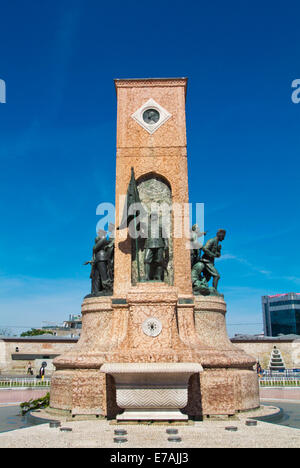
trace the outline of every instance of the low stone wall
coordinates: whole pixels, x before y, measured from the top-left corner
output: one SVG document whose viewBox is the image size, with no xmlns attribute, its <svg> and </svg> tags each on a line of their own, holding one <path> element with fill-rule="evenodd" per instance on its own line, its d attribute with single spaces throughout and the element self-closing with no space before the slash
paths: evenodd
<svg viewBox="0 0 300 468">
<path fill-rule="evenodd" d="M 76 343 L 78 339 L 71 339 L 43 338 L 39 339 L 21 338 L 12 338 L 8 337 L 0 340 L 0 374 L 25 375 L 30 361 L 33 369 L 34 375 L 38 374 L 39 369 L 43 361 L 47 362 L 46 375 L 51 375 L 54 370 L 52 363 L 54 357 L 63 354 L 72 348 Z"/>
<path fill-rule="evenodd" d="M 274 388 L 270 387 L 268 388 L 260 388 L 260 397 L 261 399 L 278 400 L 292 400 L 299 401 L 300 404 L 300 388 L 288 388 L 290 387 Z"/>
<path fill-rule="evenodd" d="M 264 369 L 268 369 L 271 354 L 275 345 L 277 349 L 279 349 L 282 355 L 285 365 L 285 367 L 290 369 L 295 368 L 300 368 L 300 344 L 299 340 L 272 340 L 268 341 L 260 340 L 250 341 L 243 340 L 243 341 L 233 338 L 231 341 L 238 347 L 243 350 L 249 355 L 253 357 L 256 361 L 258 360 L 263 368 Z"/>
<path fill-rule="evenodd" d="M 22 388 L 18 389 L 0 389 L 0 404 L 7 404 L 11 403 L 14 404 L 18 404 L 27 401 L 31 399 L 37 399 L 45 396 L 49 392 L 49 388 L 37 389 Z"/>
<path fill-rule="evenodd" d="M 46 361 L 48 365 L 46 369 L 46 374 L 51 375 L 54 369 L 51 356 L 64 354 L 72 349 L 76 345 L 77 339 L 71 339 L 63 341 L 54 339 L 52 340 L 47 339 L 33 340 L 18 338 L 5 338 L 0 341 L 0 374 L 24 375 L 27 372 L 28 362 L 31 361 L 34 368 L 34 376 L 38 373 L 39 368 L 42 361 Z M 240 340 L 232 338 L 231 341 L 235 346 L 241 349 L 254 358 L 254 361 L 259 360 L 264 370 L 268 368 L 270 358 L 272 350 L 275 346 L 280 350 L 287 368 L 300 368 L 300 342 L 291 340 L 278 340 L 274 339 L 269 341 L 259 340 L 252 341 Z M 220 343 L 220 333 L 217 337 L 211 336 L 212 340 L 215 339 L 216 346 L 219 347 L 229 340 L 223 331 L 224 340 Z M 19 359 L 24 355 L 36 355 L 35 359 Z M 195 314 L 196 326 L 199 318 L 197 313 Z M 199 333 L 203 335 L 202 328 L 198 326 Z M 209 326 L 210 322 L 207 320 L 205 325 Z M 19 360 L 15 359 L 17 353 Z M 202 315 L 202 321 L 206 317 Z M 16 348 L 20 349 L 16 354 Z M 48 355 L 51 359 L 46 359 Z M 220 315 L 219 320 L 223 319 Z M 221 327 L 224 324 L 220 323 Z"/>
</svg>

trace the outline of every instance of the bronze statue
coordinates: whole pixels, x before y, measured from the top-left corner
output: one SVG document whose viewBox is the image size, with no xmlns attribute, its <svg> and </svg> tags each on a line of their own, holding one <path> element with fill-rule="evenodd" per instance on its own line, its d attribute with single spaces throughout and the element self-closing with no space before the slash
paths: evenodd
<svg viewBox="0 0 300 468">
<path fill-rule="evenodd" d="M 193 266 L 191 274 L 192 280 L 193 291 L 195 295 L 210 295 L 211 291 L 212 288 L 209 288 L 209 285 L 207 281 L 203 275 L 203 264 L 199 262 L 198 262 Z"/>
<path fill-rule="evenodd" d="M 198 242 L 198 238 L 206 235 L 208 233 L 206 232 L 201 232 L 199 226 L 195 223 L 192 227 L 190 236 L 191 248 L 191 267 L 193 268 L 194 265 L 198 262 L 200 258 L 199 256 L 202 245 L 202 244 Z"/>
<path fill-rule="evenodd" d="M 117 228 L 117 230 L 123 229 L 129 227 L 129 236 L 135 240 L 135 252 L 137 263 L 137 271 L 138 281 L 141 281 L 139 257 L 138 253 L 139 251 L 138 239 L 137 230 L 138 232 L 137 216 L 142 218 L 146 216 L 146 212 L 142 205 L 140 198 L 136 180 L 135 179 L 134 169 L 135 168 L 131 167 L 131 176 L 127 191 L 126 199 L 121 223 Z M 136 208 L 132 212 L 131 210 L 132 206 Z"/>
<path fill-rule="evenodd" d="M 111 223 L 109 226 L 108 231 L 109 229 L 110 235 L 109 240 L 106 248 L 108 256 L 108 275 L 110 279 L 112 284 L 113 284 L 114 278 L 114 254 L 115 242 L 114 233 L 115 225 Z"/>
<path fill-rule="evenodd" d="M 212 277 L 213 279 L 213 287 L 209 289 L 209 294 L 218 294 L 217 289 L 220 275 L 215 266 L 215 258 L 219 258 L 221 255 L 221 246 L 220 242 L 222 242 L 226 235 L 226 231 L 222 229 L 219 229 L 215 238 L 209 239 L 206 243 L 202 248 L 203 254 L 199 261 L 193 266 L 192 271 L 192 279 L 193 289 L 195 294 L 207 294 L 207 291 L 204 291 L 209 282 Z"/>
<path fill-rule="evenodd" d="M 113 285 L 113 273 L 111 270 L 113 266 L 113 246 L 114 240 L 107 239 L 107 235 L 106 231 L 100 230 L 98 232 L 98 237 L 96 237 L 95 242 L 93 249 L 93 253 L 92 260 L 84 263 L 84 265 L 91 264 L 92 267 L 90 277 L 92 281 L 91 295 L 94 296 L 105 295 L 109 295 L 112 293 Z"/>
<path fill-rule="evenodd" d="M 145 270 L 145 281 L 163 281 L 164 270 L 166 265 L 166 261 L 168 246 L 168 239 L 164 235 L 164 234 L 161 222 L 160 222 L 158 213 L 152 212 L 150 215 L 150 220 L 148 228 L 148 236 L 145 242 L 144 248 L 145 248 L 144 264 Z"/>
</svg>

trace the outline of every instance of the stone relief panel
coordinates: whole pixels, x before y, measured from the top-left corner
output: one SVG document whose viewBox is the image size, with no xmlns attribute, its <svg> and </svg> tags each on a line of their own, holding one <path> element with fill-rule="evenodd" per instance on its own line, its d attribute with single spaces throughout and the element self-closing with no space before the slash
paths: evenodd
<svg viewBox="0 0 300 468">
<path fill-rule="evenodd" d="M 172 206 L 172 195 L 170 186 L 164 178 L 156 174 L 152 173 L 140 177 L 137 182 L 140 199 L 142 204 L 150 217 L 151 210 L 155 209 L 159 214 L 161 224 L 162 223 L 164 234 L 167 238 L 168 247 L 164 253 L 164 260 L 162 280 L 169 285 L 173 285 L 174 280 L 173 267 L 173 240 L 171 235 L 173 231 Z M 145 239 L 139 239 L 139 254 L 140 275 L 142 279 L 145 278 L 145 267 L 144 263 L 145 251 Z M 132 269 L 132 284 L 136 284 L 138 279 L 137 270 L 136 249 L 134 240 L 132 242 L 132 250 L 133 254 Z"/>
</svg>

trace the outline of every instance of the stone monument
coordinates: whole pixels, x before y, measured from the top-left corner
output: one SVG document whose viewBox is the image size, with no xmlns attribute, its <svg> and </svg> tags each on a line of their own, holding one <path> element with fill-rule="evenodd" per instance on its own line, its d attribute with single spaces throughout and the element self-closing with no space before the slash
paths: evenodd
<svg viewBox="0 0 300 468">
<path fill-rule="evenodd" d="M 122 219 L 123 207 L 132 199 L 139 198 L 147 215 L 152 216 L 151 203 L 167 207 L 172 214 L 170 218 L 170 233 L 175 225 L 183 225 L 187 215 L 183 209 L 172 210 L 173 206 L 182 207 L 188 205 L 188 184 L 185 109 L 187 79 L 183 78 L 166 79 L 137 79 L 115 80 L 118 106 L 117 115 L 116 194 L 116 226 L 114 248 L 113 292 L 109 295 L 91 294 L 82 301 L 82 333 L 78 342 L 71 351 L 55 359 L 56 370 L 52 378 L 50 406 L 57 410 L 64 411 L 72 415 L 92 415 L 120 420 L 174 420 L 199 419 L 212 415 L 232 415 L 239 411 L 252 409 L 260 406 L 257 375 L 253 368 L 255 361 L 232 344 L 228 337 L 225 324 L 226 304 L 222 295 L 193 293 L 191 269 L 191 252 L 187 245 L 189 239 L 171 234 L 168 243 L 136 240 L 129 235 L 128 219 Z M 213 276 L 215 290 L 218 278 L 209 259 L 199 274 Z M 137 222 L 133 230 L 138 230 Z"/>
</svg>

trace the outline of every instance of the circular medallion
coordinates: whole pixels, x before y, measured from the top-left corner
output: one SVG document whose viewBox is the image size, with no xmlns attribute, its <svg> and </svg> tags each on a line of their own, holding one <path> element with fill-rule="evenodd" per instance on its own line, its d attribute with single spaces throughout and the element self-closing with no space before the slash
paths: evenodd
<svg viewBox="0 0 300 468">
<path fill-rule="evenodd" d="M 151 108 L 152 109 L 148 109 L 143 112 L 143 118 L 144 122 L 151 125 L 155 124 L 159 121 L 160 117 L 160 116 L 159 112 L 155 109 Z"/>
<path fill-rule="evenodd" d="M 162 324 L 161 321 L 156 318 L 152 318 L 152 317 L 145 320 L 142 325 L 142 329 L 144 333 L 148 336 L 156 337 L 157 336 L 161 333 L 162 328 Z"/>
</svg>

